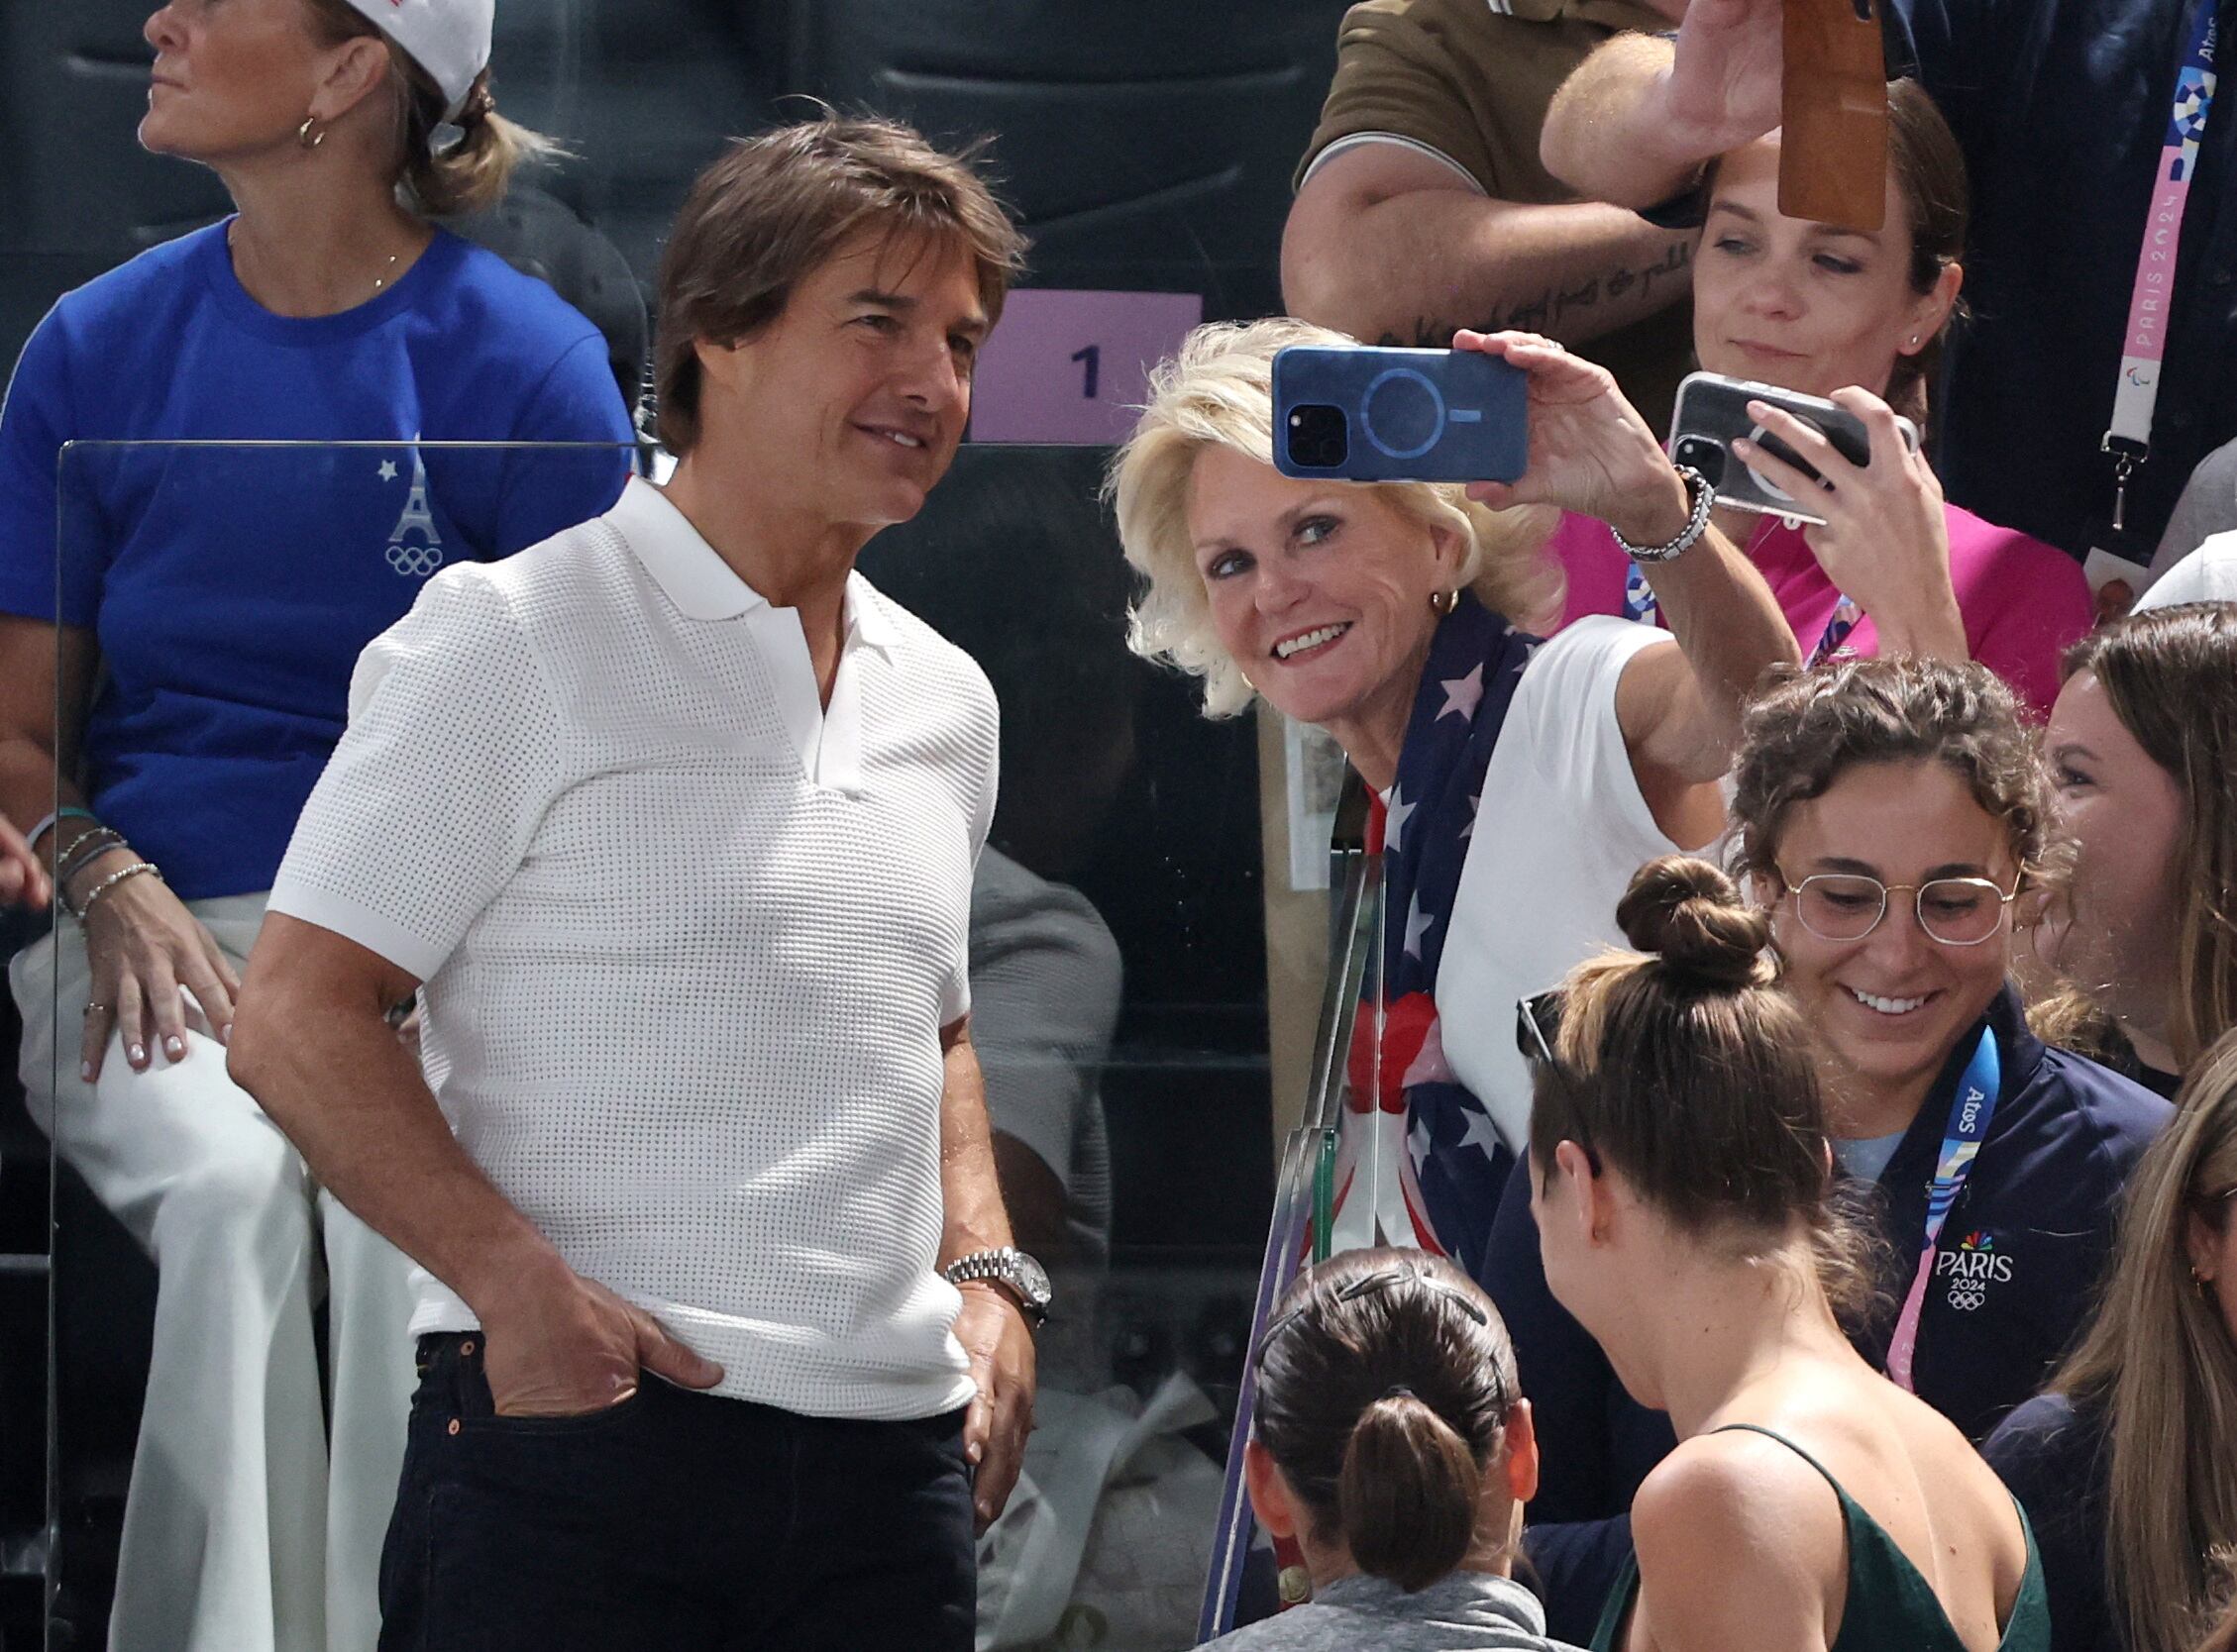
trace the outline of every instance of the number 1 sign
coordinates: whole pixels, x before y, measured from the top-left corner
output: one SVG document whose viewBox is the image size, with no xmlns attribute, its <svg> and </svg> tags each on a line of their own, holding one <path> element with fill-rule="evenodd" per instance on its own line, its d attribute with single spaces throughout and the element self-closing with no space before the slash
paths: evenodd
<svg viewBox="0 0 2237 1652">
<path fill-rule="evenodd" d="M 1148 369 L 1175 350 L 1187 332 L 1202 320 L 1203 302 L 1199 294 L 1028 289 L 1010 293 L 1001 321 L 981 351 L 974 379 L 971 439 L 978 442 L 1109 445 L 1124 440 L 1145 397 Z"/>
</svg>

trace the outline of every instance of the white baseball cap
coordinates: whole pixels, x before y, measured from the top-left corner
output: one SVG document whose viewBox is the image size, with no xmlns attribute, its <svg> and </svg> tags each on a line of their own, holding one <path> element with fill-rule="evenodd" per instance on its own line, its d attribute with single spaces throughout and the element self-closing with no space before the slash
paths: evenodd
<svg viewBox="0 0 2237 1652">
<path fill-rule="evenodd" d="M 489 63 L 495 0 L 350 0 L 350 4 L 412 57 L 436 82 L 446 98 L 446 119 L 455 119 L 462 111 L 474 81 Z"/>
<path fill-rule="evenodd" d="M 2136 601 L 2133 612 L 2183 603 L 2237 600 L 2237 531 L 2227 531 L 2208 537 L 2198 548 L 2173 565 Z"/>
</svg>

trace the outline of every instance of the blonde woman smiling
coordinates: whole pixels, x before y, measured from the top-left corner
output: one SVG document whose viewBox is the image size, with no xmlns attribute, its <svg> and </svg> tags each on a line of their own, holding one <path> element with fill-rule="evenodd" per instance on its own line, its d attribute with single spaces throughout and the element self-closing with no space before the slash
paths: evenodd
<svg viewBox="0 0 2237 1652">
<path fill-rule="evenodd" d="M 1355 483 L 1285 477 L 1272 466 L 1271 361 L 1283 346 L 1351 342 L 1299 321 L 1202 327 L 1153 377 L 1150 402 L 1112 471 L 1119 533 L 1128 559 L 1148 579 L 1131 619 L 1133 647 L 1202 676 L 1208 715 L 1232 715 L 1260 696 L 1283 715 L 1327 728 L 1382 801 L 1386 922 L 1375 1124 L 1395 1136 L 1382 1160 L 1397 1169 L 1376 1201 L 1396 1221 L 1390 1193 L 1402 1194 L 1413 1236 L 1476 1269 L 1529 1114 L 1529 1080 L 1514 1046 L 1473 1013 L 1439 1018 L 1440 1007 L 1505 1002 L 1542 987 L 1610 941 L 1614 902 L 1640 862 L 1722 829 L 1719 781 L 1732 756 L 1744 696 L 1768 666 L 1795 658 L 1794 642 L 1762 578 L 1708 524 L 1706 487 L 1676 471 L 1606 371 L 1534 335 L 1459 333 L 1455 346 L 1500 356 L 1530 376 L 1527 470 L 1515 484 Z M 1559 579 L 1544 553 L 1548 516 L 1496 507 L 1547 504 L 1607 521 L 1646 561 L 1670 633 L 1602 616 L 1542 645 L 1529 628 L 1551 613 Z"/>
</svg>

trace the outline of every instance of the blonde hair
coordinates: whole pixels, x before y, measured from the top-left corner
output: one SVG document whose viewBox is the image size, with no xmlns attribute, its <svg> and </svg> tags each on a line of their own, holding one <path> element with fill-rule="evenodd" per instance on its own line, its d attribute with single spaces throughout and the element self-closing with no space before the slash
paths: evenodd
<svg viewBox="0 0 2237 1652">
<path fill-rule="evenodd" d="M 2106 1577 L 2132 1652 L 2189 1652 L 2224 1602 L 2227 1565 L 2237 1538 L 2237 1483 L 2226 1467 L 2237 1442 L 2237 1352 L 2217 1305 L 2191 1276 L 2186 1233 L 2193 1214 L 2222 1229 L 2232 1217 L 2221 1196 L 2237 1187 L 2237 1031 L 2219 1040 L 2194 1069 L 2180 1097 L 2178 1116 L 2146 1154 L 2132 1178 L 2102 1306 L 2085 1339 L 2051 1384 L 2053 1391 L 2101 1404 L 2108 1412 Z"/>
<path fill-rule="evenodd" d="M 1105 484 L 1126 559 L 1147 582 L 1129 611 L 1128 643 L 1133 652 L 1204 678 L 1204 712 L 1213 718 L 1235 714 L 1249 705 L 1254 691 L 1217 635 L 1188 528 L 1190 486 L 1196 461 L 1207 448 L 1218 444 L 1268 465 L 1273 457 L 1272 361 L 1286 346 L 1351 346 L 1356 342 L 1339 333 L 1292 318 L 1278 317 L 1247 323 L 1216 323 L 1198 327 L 1151 375 L 1148 401 L 1132 433 L 1114 459 Z M 1458 483 L 1359 483 L 1422 528 L 1446 527 L 1459 533 L 1466 551 L 1461 577 L 1486 605 L 1529 630 L 1555 621 L 1562 583 L 1558 567 L 1545 552 L 1555 513 L 1544 506 L 1497 511 L 1469 500 Z"/>
<path fill-rule="evenodd" d="M 411 206 L 427 217 L 446 217 L 485 210 L 502 200 L 515 169 L 524 163 L 569 154 L 555 141 L 497 114 L 486 66 L 475 78 L 456 123 L 462 136 L 441 151 L 435 148 L 435 135 L 445 122 L 447 98 L 430 74 L 402 48 L 345 0 L 305 0 L 317 34 L 330 47 L 360 37 L 381 39 L 390 55 L 389 93 L 395 108 L 397 145 L 390 178 Z"/>
</svg>

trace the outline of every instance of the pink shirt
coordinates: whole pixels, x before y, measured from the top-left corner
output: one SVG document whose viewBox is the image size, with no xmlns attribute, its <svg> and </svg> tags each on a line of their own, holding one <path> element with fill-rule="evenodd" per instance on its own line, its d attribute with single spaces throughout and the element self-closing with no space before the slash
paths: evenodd
<svg viewBox="0 0 2237 1652">
<path fill-rule="evenodd" d="M 2024 534 L 1990 525 L 1960 507 L 1945 506 L 1953 583 L 1971 656 L 2006 680 L 2038 715 L 2046 714 L 2059 686 L 2059 659 L 2067 646 L 2091 628 L 2095 609 L 2081 567 L 2059 550 Z M 1824 636 L 1840 594 L 1811 554 L 1801 529 L 1764 517 L 1748 549 L 1752 560 L 1770 585 L 1807 661 Z M 1605 525 L 1590 518 L 1564 513 L 1551 542 L 1569 581 L 1561 625 L 1590 614 L 1623 614 L 1628 562 Z M 1877 654 L 1876 625 L 1866 613 L 1848 636 L 1842 650 L 1862 657 Z"/>
</svg>

